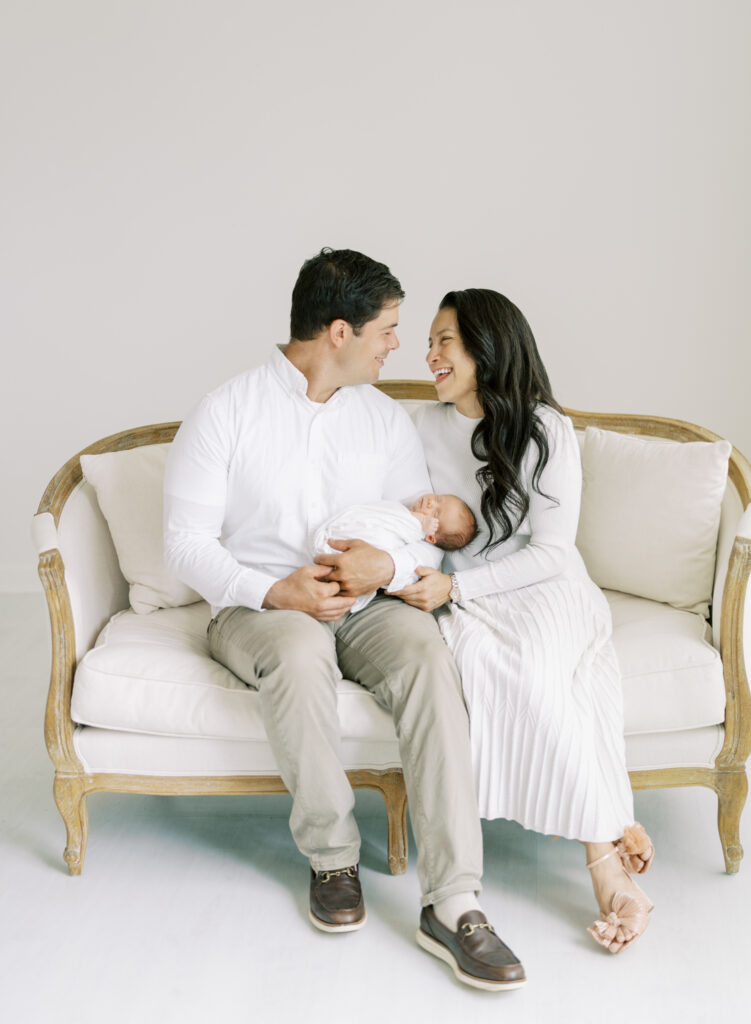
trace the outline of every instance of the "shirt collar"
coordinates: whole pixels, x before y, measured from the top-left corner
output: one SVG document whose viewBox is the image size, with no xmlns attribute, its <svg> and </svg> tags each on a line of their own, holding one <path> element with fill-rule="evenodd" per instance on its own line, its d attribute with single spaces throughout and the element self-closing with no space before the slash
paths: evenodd
<svg viewBox="0 0 751 1024">
<path fill-rule="evenodd" d="M 307 379 L 292 363 L 284 354 L 282 350 L 285 346 L 277 345 L 272 353 L 270 363 L 285 389 L 290 394 L 297 393 L 305 396 L 307 391 Z"/>
<path fill-rule="evenodd" d="M 286 357 L 283 351 L 285 346 L 277 345 L 271 355 L 270 364 L 288 395 L 300 394 L 306 401 L 310 402 L 307 396 L 308 381 L 304 374 Z M 338 405 L 344 400 L 349 389 L 348 387 L 340 387 L 323 406 L 330 408 Z M 311 401 L 311 405 L 319 405 Z"/>
</svg>

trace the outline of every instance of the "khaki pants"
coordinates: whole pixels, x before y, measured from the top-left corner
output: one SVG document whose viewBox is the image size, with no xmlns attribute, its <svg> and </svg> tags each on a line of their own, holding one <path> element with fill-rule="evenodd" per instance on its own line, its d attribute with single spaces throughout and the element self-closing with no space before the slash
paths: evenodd
<svg viewBox="0 0 751 1024">
<path fill-rule="evenodd" d="M 294 841 L 315 870 L 336 870 L 359 862 L 360 836 L 353 816 L 354 796 L 340 761 L 336 685 L 343 675 L 367 688 L 392 715 L 399 744 L 412 825 L 418 849 L 417 868 L 425 905 L 459 892 L 479 892 L 482 869 L 482 838 L 471 769 L 468 724 L 458 673 L 433 617 L 392 598 L 378 596 L 363 610 L 326 625 L 299 611 L 254 611 L 240 607 L 223 609 L 208 627 L 211 655 L 259 693 L 265 728 L 283 780 L 293 797 L 290 825 Z"/>
</svg>

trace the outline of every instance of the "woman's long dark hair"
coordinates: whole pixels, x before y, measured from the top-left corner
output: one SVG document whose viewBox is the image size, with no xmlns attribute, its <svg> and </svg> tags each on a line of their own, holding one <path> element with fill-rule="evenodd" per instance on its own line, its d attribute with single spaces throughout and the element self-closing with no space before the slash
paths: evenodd
<svg viewBox="0 0 751 1024">
<path fill-rule="evenodd" d="M 485 464 L 476 471 L 476 478 L 482 490 L 481 511 L 490 535 L 483 551 L 489 551 L 509 538 L 529 512 L 529 496 L 521 482 L 522 461 L 531 440 L 537 448 L 537 458 L 531 484 L 540 495 L 539 480 L 549 458 L 549 447 L 544 428 L 535 410 L 539 402 L 562 412 L 552 393 L 550 382 L 528 322 L 519 309 L 505 296 L 489 289 L 467 289 L 449 292 L 440 303 L 440 309 L 451 308 L 456 312 L 458 327 L 464 347 L 476 364 L 477 395 L 484 416 L 472 434 L 471 449 L 475 457 Z"/>
</svg>

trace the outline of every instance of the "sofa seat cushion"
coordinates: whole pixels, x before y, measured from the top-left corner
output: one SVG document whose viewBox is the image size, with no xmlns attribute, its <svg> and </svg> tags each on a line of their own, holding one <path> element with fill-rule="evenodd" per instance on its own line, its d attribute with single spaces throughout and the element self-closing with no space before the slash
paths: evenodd
<svg viewBox="0 0 751 1024">
<path fill-rule="evenodd" d="M 262 741 L 170 737 L 78 726 L 74 733 L 75 750 L 87 773 L 96 774 L 141 775 L 166 777 L 247 776 L 279 775 L 278 766 L 267 742 Z M 724 726 L 717 725 L 699 729 L 676 731 L 668 733 L 640 733 L 626 737 L 626 762 L 629 770 L 696 767 L 711 768 L 723 744 Z M 373 769 L 378 771 L 401 766 L 396 738 L 389 742 L 360 739 L 343 739 L 341 745 L 341 758 L 345 769 Z"/>
<path fill-rule="evenodd" d="M 266 736 L 261 715 L 258 693 L 209 656 L 207 630 L 211 615 L 209 605 L 202 602 L 177 608 L 161 609 L 145 616 L 128 610 L 117 613 L 103 629 L 94 648 L 85 655 L 75 673 L 71 709 L 74 722 L 110 729 L 160 735 L 264 741 Z M 338 684 L 338 708 L 342 737 L 394 741 L 395 735 L 391 717 L 367 690 L 345 679 Z"/>
<path fill-rule="evenodd" d="M 172 777 L 239 776 L 279 776 L 279 767 L 267 741 L 238 740 L 195 737 L 179 737 L 100 729 L 88 726 L 77 726 L 74 733 L 74 747 L 86 773 L 99 773 Z M 374 740 L 362 738 L 342 739 L 339 752 L 345 770 L 370 770 L 381 771 L 401 768 L 398 743 L 393 734 L 390 740 Z"/>
<path fill-rule="evenodd" d="M 72 717 L 75 722 L 104 729 L 164 736 L 266 742 L 257 693 L 209 656 L 206 632 L 210 617 L 209 605 L 202 602 L 178 608 L 161 609 L 143 617 L 129 610 L 116 613 L 101 633 L 94 648 L 85 655 L 76 671 L 72 699 Z M 725 698 L 720 656 L 707 640 L 709 628 L 703 617 L 648 600 L 606 591 L 613 615 L 615 645 L 623 677 L 625 732 L 631 734 L 697 729 L 723 722 Z M 344 679 L 338 684 L 338 708 L 342 739 L 394 742 L 395 736 L 391 717 L 364 688 Z"/>
<path fill-rule="evenodd" d="M 720 654 L 711 643 L 711 628 L 701 614 L 684 611 L 647 599 L 611 591 L 604 592 L 610 606 L 613 622 L 613 639 L 623 680 L 625 734 L 654 733 L 696 729 L 723 723 L 725 715 L 725 688 Z"/>
</svg>

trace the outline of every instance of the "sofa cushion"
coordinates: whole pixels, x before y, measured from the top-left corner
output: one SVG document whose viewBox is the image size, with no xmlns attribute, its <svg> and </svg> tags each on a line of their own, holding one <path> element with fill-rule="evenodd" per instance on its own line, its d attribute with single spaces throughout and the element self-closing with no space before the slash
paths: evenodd
<svg viewBox="0 0 751 1024">
<path fill-rule="evenodd" d="M 209 657 L 206 631 L 210 617 L 209 607 L 203 602 L 181 608 L 160 610 L 147 617 L 120 611 L 104 628 L 94 648 L 85 655 L 75 674 L 71 715 L 76 722 L 105 729 L 181 737 L 266 741 L 257 692 Z M 719 724 L 724 718 L 724 687 L 719 653 L 707 642 L 708 627 L 701 616 L 623 594 L 606 593 L 613 613 L 615 645 L 622 671 L 626 734 L 693 729 Z M 345 679 L 338 685 L 338 706 L 342 738 L 390 742 L 394 741 L 393 720 L 367 690 Z"/>
<path fill-rule="evenodd" d="M 100 508 L 108 524 L 122 573 L 130 585 L 130 605 L 136 613 L 143 614 L 161 608 L 177 607 L 201 600 L 199 595 L 167 569 L 164 560 L 162 522 L 164 473 L 169 444 L 157 444 L 137 447 L 123 451 L 81 456 L 81 466 L 85 478 L 94 488 Z"/>
<path fill-rule="evenodd" d="M 143 774 L 169 777 L 192 776 L 250 776 L 279 775 L 279 767 L 267 741 L 208 739 L 200 737 L 174 737 L 77 726 L 74 733 L 74 748 L 86 771 L 92 773 Z M 380 771 L 402 767 L 396 735 L 389 740 L 373 740 L 363 737 L 342 739 L 338 750 L 345 770 L 370 769 Z"/>
<path fill-rule="evenodd" d="M 681 611 L 667 605 L 621 593 L 605 591 L 613 619 L 613 639 L 622 676 L 624 703 L 624 731 L 626 735 L 694 729 L 723 723 L 725 715 L 725 693 L 723 671 L 720 655 L 710 642 L 711 628 L 700 614 Z"/>
<path fill-rule="evenodd" d="M 277 775 L 279 769 L 268 743 L 239 740 L 169 737 L 77 726 L 74 733 L 74 748 L 87 773 L 106 773 L 167 776 L 236 776 Z M 675 731 L 668 733 L 639 733 L 626 736 L 626 763 L 629 770 L 695 766 L 712 767 L 723 743 L 724 729 L 720 724 L 699 729 Z M 360 739 L 342 740 L 340 750 L 344 769 L 377 769 L 397 768 L 401 765 L 396 737 L 391 742 Z"/>
<path fill-rule="evenodd" d="M 601 587 L 628 593 L 708 615 L 712 592 L 722 500 L 727 480 L 727 466 L 731 448 L 727 441 L 682 443 L 638 437 L 587 427 L 582 452 L 583 488 L 577 544 L 592 579 Z"/>
<path fill-rule="evenodd" d="M 266 741 L 257 691 L 247 686 L 230 671 L 210 657 L 206 632 L 211 616 L 209 605 L 202 602 L 179 608 L 159 610 L 148 616 L 139 616 L 128 610 L 116 614 L 102 631 L 94 648 L 86 654 L 76 671 L 70 712 L 75 722 L 105 728 L 162 735 Z M 366 689 L 343 679 L 338 686 L 338 707 L 343 738 L 395 739 L 392 718 Z"/>
</svg>

